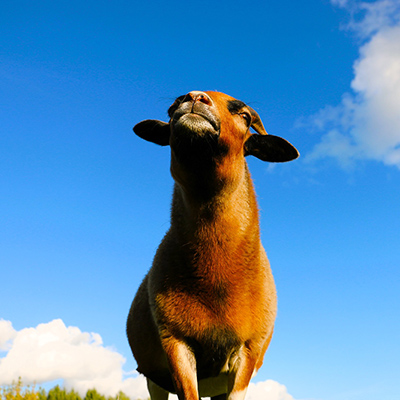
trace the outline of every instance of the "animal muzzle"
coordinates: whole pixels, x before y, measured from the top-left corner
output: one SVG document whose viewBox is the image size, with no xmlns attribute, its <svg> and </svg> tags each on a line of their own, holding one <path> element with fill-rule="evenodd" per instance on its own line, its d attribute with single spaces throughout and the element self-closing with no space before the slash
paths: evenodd
<svg viewBox="0 0 400 400">
<path fill-rule="evenodd" d="M 220 126 L 220 120 L 215 106 L 211 98 L 205 92 L 193 91 L 187 94 L 183 99 L 172 115 L 171 122 L 174 131 L 179 131 L 183 130 L 186 133 L 198 134 L 201 136 L 208 133 L 209 134 L 219 136 Z"/>
</svg>

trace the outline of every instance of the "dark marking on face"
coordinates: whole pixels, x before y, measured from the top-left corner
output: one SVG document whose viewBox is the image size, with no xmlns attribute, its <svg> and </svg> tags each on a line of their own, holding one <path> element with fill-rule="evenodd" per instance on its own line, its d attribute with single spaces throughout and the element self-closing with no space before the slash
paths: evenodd
<svg viewBox="0 0 400 400">
<path fill-rule="evenodd" d="M 239 100 L 229 100 L 227 103 L 227 107 L 230 113 L 232 114 L 236 114 L 245 107 L 247 107 L 245 103 Z"/>
<path fill-rule="evenodd" d="M 172 117 L 172 116 L 176 110 L 180 105 L 183 101 L 186 96 L 187 95 L 181 95 L 183 96 L 179 96 L 169 108 L 168 111 L 168 115 L 171 119 Z"/>
</svg>

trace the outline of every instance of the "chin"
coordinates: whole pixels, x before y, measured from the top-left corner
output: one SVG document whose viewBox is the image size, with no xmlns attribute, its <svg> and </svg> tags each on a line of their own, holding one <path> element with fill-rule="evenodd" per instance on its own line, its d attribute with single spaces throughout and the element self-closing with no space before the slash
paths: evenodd
<svg viewBox="0 0 400 400">
<path fill-rule="evenodd" d="M 214 128 L 212 124 L 204 117 L 200 115 L 192 113 L 187 113 L 182 116 L 174 125 L 174 130 L 179 131 L 184 130 L 191 134 L 196 133 L 200 135 L 209 134 L 213 134 L 218 135 L 218 132 Z"/>
</svg>

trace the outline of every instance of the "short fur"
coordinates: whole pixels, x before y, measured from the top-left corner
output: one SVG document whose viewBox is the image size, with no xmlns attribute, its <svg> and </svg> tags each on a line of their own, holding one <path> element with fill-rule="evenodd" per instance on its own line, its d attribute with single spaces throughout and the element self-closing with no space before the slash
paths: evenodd
<svg viewBox="0 0 400 400">
<path fill-rule="evenodd" d="M 171 226 L 157 250 L 152 267 L 144 279 L 133 301 L 127 321 L 127 331 L 129 342 L 138 365 L 138 371 L 146 376 L 152 400 L 166 400 L 169 392 L 177 393 L 180 400 L 198 400 L 200 396 L 210 396 L 216 400 L 242 400 L 252 376 L 260 368 L 272 335 L 277 306 L 275 286 L 267 257 L 260 240 L 258 209 L 254 189 L 245 159 L 245 155 L 253 155 L 265 161 L 284 162 L 298 157 L 298 152 L 292 145 L 283 139 L 267 134 L 257 113 L 243 103 L 222 93 L 193 91 L 184 96 L 180 96 L 169 109 L 170 122 L 144 121 L 135 126 L 134 130 L 140 137 L 160 145 L 171 145 L 171 173 L 175 181 L 171 215 Z M 250 125 L 256 130 L 256 134 L 250 133 Z"/>
</svg>

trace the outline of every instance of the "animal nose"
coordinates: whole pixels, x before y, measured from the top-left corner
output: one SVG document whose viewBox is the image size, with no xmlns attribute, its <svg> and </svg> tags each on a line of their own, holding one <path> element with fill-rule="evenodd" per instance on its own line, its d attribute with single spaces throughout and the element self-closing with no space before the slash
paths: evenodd
<svg viewBox="0 0 400 400">
<path fill-rule="evenodd" d="M 190 100 L 194 102 L 192 103 L 201 102 L 207 105 L 211 106 L 213 103 L 211 99 L 205 92 L 197 91 L 191 91 L 185 96 L 186 98 L 186 100 Z"/>
</svg>

